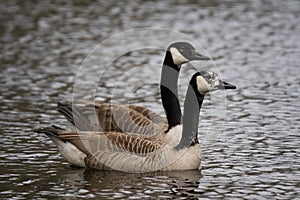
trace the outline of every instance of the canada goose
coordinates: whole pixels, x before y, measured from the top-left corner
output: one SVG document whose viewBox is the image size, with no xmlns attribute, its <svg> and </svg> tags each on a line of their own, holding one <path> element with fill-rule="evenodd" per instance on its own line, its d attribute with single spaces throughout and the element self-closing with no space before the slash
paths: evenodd
<svg viewBox="0 0 300 200">
<path fill-rule="evenodd" d="M 58 103 L 58 111 L 64 115 L 68 121 L 72 123 L 78 130 L 85 131 L 114 131 L 139 134 L 143 135 L 145 138 L 150 137 L 155 135 L 163 130 L 167 131 L 181 123 L 182 116 L 178 96 L 177 87 L 179 74 L 182 64 L 195 60 L 208 60 L 211 59 L 198 53 L 192 45 L 186 42 L 175 42 L 168 47 L 166 51 L 161 74 L 161 81 L 160 86 L 162 103 L 166 114 L 166 119 L 148 109 L 140 106 L 132 105 L 120 105 L 98 102 L 89 102 L 83 106 L 73 105 L 70 103 Z"/>
<path fill-rule="evenodd" d="M 234 89 L 237 87 L 221 80 L 214 72 L 204 71 L 195 73 L 190 81 L 186 95 L 184 106 L 183 124 L 174 126 L 165 136 L 164 140 L 154 140 L 142 138 L 140 135 L 132 135 L 120 132 L 71 131 L 67 131 L 55 126 L 37 129 L 36 132 L 40 133 L 44 133 L 51 138 L 64 158 L 71 164 L 83 167 L 104 170 L 117 170 L 129 172 L 140 172 L 172 170 L 187 170 L 198 169 L 200 162 L 200 146 L 197 139 L 199 115 L 203 100 L 206 93 L 220 89 Z"/>
</svg>

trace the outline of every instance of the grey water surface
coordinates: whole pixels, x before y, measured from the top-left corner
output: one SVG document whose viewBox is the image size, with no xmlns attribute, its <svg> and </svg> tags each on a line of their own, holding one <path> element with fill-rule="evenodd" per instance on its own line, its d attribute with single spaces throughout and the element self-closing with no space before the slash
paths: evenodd
<svg viewBox="0 0 300 200">
<path fill-rule="evenodd" d="M 199 1 L 186 0 L 180 1 L 146 1 L 142 0 L 125 2 L 113 1 L 28 1 L 10 0 L 0 2 L 0 86 L 0 185 L 0 199 L 109 199 L 164 198 L 176 199 L 180 198 L 219 199 L 297 199 L 300 195 L 300 28 L 300 1 L 294 0 L 284 1 L 274 0 L 236 1 L 203 0 Z M 34 128 L 55 124 L 68 129 L 67 121 L 55 110 L 57 101 L 71 98 L 76 74 L 85 58 L 96 45 L 115 34 L 132 28 L 157 27 L 166 28 L 180 32 L 200 43 L 213 58 L 217 66 L 212 66 L 210 70 L 215 70 L 229 82 L 238 86 L 237 90 L 227 91 L 225 97 L 221 91 L 207 97 L 202 109 L 199 127 L 199 138 L 202 150 L 202 160 L 199 170 L 177 172 L 155 172 L 140 174 L 130 174 L 122 172 L 88 170 L 70 167 L 58 153 L 54 144 L 46 136 L 32 132 Z M 163 115 L 158 87 L 163 51 L 149 49 L 142 51 L 135 51 L 124 55 L 113 62 L 100 81 L 95 95 L 99 100 L 108 101 L 117 92 L 114 101 L 123 102 L 129 99 L 131 103 L 146 106 Z M 188 67 L 184 67 L 180 76 L 179 93 L 182 103 L 186 87 L 186 82 L 194 71 Z M 108 54 L 125 46 L 116 44 L 102 49 Z M 91 70 L 104 70 L 95 62 Z M 212 64 L 194 62 L 199 67 Z M 105 59 L 107 54 L 98 55 L 98 60 Z M 216 111 L 226 111 L 226 115 L 220 115 Z M 142 39 L 152 38 L 144 34 Z"/>
</svg>

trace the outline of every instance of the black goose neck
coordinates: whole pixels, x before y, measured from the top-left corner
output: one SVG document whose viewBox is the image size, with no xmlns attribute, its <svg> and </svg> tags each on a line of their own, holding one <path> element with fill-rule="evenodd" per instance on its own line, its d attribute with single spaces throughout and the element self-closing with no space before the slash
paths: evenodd
<svg viewBox="0 0 300 200">
<path fill-rule="evenodd" d="M 163 63 L 163 65 L 166 65 L 174 69 L 175 70 L 180 71 L 180 65 L 177 65 L 174 63 L 172 55 L 169 49 L 166 51 L 165 57 Z"/>
<path fill-rule="evenodd" d="M 181 114 L 180 104 L 178 98 L 178 80 L 180 69 L 180 65 L 178 65 L 174 64 L 170 51 L 166 51 L 165 59 L 164 59 L 161 76 L 161 86 L 160 84 L 161 96 L 162 102 L 168 122 L 168 128 L 167 132 L 173 127 L 177 125 L 181 124 L 182 112 Z"/>
<path fill-rule="evenodd" d="M 204 99 L 204 95 L 199 92 L 197 88 L 196 81 L 191 80 L 186 94 L 186 98 L 184 103 L 184 107 L 183 124 L 182 137 L 179 144 L 175 147 L 178 150 L 186 148 L 194 145 L 199 142 L 198 141 L 197 137 L 198 131 L 199 115 L 202 104 Z"/>
</svg>

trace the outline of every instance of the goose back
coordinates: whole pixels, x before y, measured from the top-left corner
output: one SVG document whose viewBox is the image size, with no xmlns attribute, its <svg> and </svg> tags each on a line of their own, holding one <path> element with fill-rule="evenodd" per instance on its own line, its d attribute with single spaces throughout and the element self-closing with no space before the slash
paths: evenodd
<svg viewBox="0 0 300 200">
<path fill-rule="evenodd" d="M 66 119 L 78 129 L 82 131 L 91 131 L 122 132 L 132 134 L 132 133 L 141 135 L 143 137 L 152 137 L 167 129 L 167 123 L 166 119 L 146 108 L 140 106 L 132 105 L 121 105 L 98 102 L 94 103 L 90 102 L 81 106 L 77 105 L 72 106 L 72 103 L 59 103 L 57 108 L 60 113 L 64 115 Z"/>
</svg>

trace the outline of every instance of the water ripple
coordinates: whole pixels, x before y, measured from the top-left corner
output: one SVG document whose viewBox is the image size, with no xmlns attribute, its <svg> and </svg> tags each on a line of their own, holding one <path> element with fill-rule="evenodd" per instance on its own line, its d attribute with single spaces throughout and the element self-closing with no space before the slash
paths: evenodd
<svg viewBox="0 0 300 200">
<path fill-rule="evenodd" d="M 0 8 L 1 27 L 0 40 L 1 45 L 0 66 L 0 164 L 2 172 L 0 176 L 0 196 L 4 199 L 47 199 L 51 198 L 112 199 L 156 198 L 177 199 L 205 198 L 210 199 L 297 199 L 300 193 L 300 161 L 299 156 L 300 104 L 299 47 L 299 1 L 227 1 L 173 1 L 172 5 L 165 1 L 154 2 L 148 1 L 117 2 L 77 1 L 62 1 L 60 5 L 53 1 L 36 2 L 11 0 L 3 2 Z M 118 172 L 105 172 L 72 168 L 61 158 L 52 142 L 46 136 L 31 132 L 35 127 L 56 124 L 66 128 L 66 122 L 55 110 L 57 101 L 70 98 L 76 73 L 83 60 L 98 43 L 116 33 L 121 31 L 145 26 L 166 27 L 185 33 L 203 45 L 214 58 L 222 77 L 237 85 L 238 89 L 227 93 L 225 125 L 217 113 L 210 113 L 213 106 L 218 107 L 220 102 L 211 103 L 211 96 L 207 97 L 203 107 L 199 129 L 199 137 L 202 148 L 202 162 L 199 170 L 182 172 L 160 172 L 144 174 L 129 174 Z M 119 102 L 132 102 L 150 108 L 163 115 L 159 93 L 160 66 L 163 52 L 155 49 L 147 49 L 128 53 L 115 60 L 99 82 L 96 94 L 97 99 L 107 101 L 114 97 Z M 194 71 L 185 66 L 182 70 L 179 88 L 180 101 L 184 100 L 186 82 Z M 100 55 L 96 60 L 108 56 L 119 47 L 116 40 L 114 45 L 107 47 L 106 55 Z M 91 63 L 90 70 L 92 75 L 99 67 L 99 62 Z M 194 62 L 197 69 L 203 67 L 200 63 Z M 89 77 L 82 77 L 85 83 L 89 83 Z"/>
</svg>

